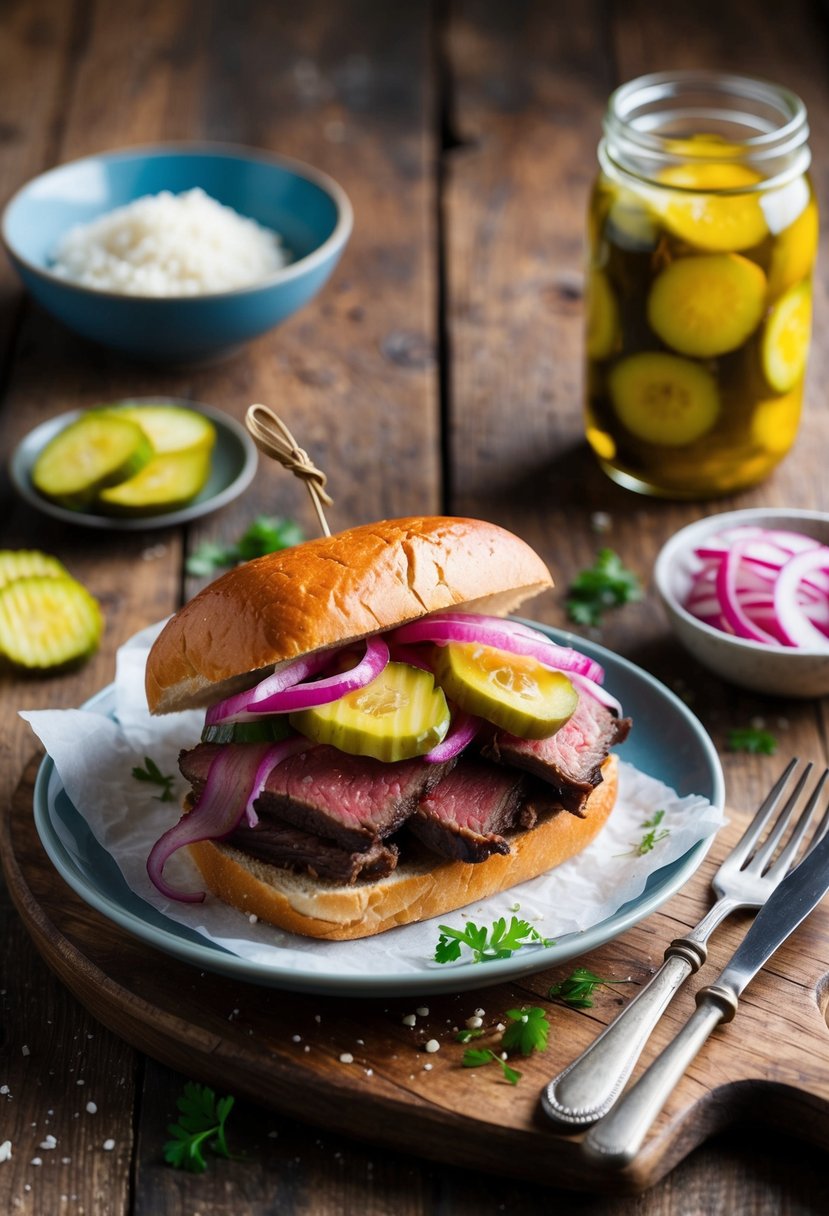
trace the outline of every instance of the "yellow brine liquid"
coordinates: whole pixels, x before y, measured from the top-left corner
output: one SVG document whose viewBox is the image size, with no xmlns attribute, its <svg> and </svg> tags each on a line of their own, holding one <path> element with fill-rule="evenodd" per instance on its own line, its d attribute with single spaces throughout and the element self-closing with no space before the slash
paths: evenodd
<svg viewBox="0 0 829 1216">
<path fill-rule="evenodd" d="M 589 212 L 589 258 L 586 289 L 586 430 L 589 443 L 609 476 L 632 489 L 681 499 L 726 494 L 762 480 L 793 445 L 800 419 L 812 317 L 811 273 L 818 245 L 818 212 L 808 172 L 807 128 L 799 139 L 778 134 L 773 105 L 758 106 L 757 131 L 743 112 L 736 120 L 714 87 L 706 104 L 696 79 L 685 113 L 689 78 L 642 78 L 672 83 L 674 92 L 661 100 L 665 119 L 650 100 L 641 130 L 629 127 L 630 113 L 607 126 Z M 741 78 L 708 76 L 704 82 L 750 84 Z M 796 111 L 797 99 L 783 93 L 788 109 Z M 696 121 L 711 129 L 691 130 Z"/>
</svg>

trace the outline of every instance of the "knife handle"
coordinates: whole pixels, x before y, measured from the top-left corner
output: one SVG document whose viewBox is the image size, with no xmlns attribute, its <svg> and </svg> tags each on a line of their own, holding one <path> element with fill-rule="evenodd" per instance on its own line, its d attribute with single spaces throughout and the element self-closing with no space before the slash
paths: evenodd
<svg viewBox="0 0 829 1216">
<path fill-rule="evenodd" d="M 668 1047 L 652 1063 L 639 1080 L 608 1115 L 592 1129 L 582 1144 L 582 1150 L 591 1162 L 605 1169 L 622 1169 L 631 1163 L 638 1153 L 651 1126 L 673 1090 L 714 1029 L 720 1024 L 732 1020 L 737 1010 L 737 997 L 734 991 L 723 986 L 713 985 L 702 989 L 696 994 L 697 1008 Z"/>
</svg>

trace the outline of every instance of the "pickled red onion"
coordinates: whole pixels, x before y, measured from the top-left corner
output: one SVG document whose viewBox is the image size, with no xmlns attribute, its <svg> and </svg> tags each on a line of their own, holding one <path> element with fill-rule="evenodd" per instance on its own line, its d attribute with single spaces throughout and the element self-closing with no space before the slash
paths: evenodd
<svg viewBox="0 0 829 1216">
<path fill-rule="evenodd" d="M 453 713 L 451 724 L 448 732 L 444 739 L 429 752 L 423 756 L 424 761 L 432 763 L 441 763 L 452 759 L 467 747 L 477 734 L 481 726 L 481 720 L 474 716 L 455 709 Z"/>
<path fill-rule="evenodd" d="M 592 659 L 571 648 L 557 645 L 540 632 L 518 622 L 500 618 L 475 614 L 446 612 L 424 617 L 396 629 L 389 636 L 391 643 L 410 644 L 425 642 L 443 645 L 453 642 L 470 642 L 485 645 L 511 653 L 526 655 L 553 669 L 581 674 L 598 683 L 603 682 L 604 672 L 600 665 Z"/>
<path fill-rule="evenodd" d="M 331 676 L 305 683 L 305 675 L 301 675 L 289 686 L 279 685 L 284 669 L 267 678 L 254 688 L 218 703 L 207 710 L 206 721 L 208 725 L 249 720 L 251 715 L 286 713 L 312 708 L 337 700 L 346 694 L 368 684 L 383 671 L 389 660 L 389 648 L 379 636 L 367 639 L 365 654 L 356 666 Z M 333 655 L 329 652 L 316 667 L 317 671 L 329 663 Z M 301 660 L 295 666 L 295 671 L 301 671 Z M 315 656 L 315 664 L 321 656 Z"/>
<path fill-rule="evenodd" d="M 246 813 L 254 789 L 261 778 L 263 784 L 268 773 L 289 755 L 308 746 L 306 740 L 293 737 L 276 743 L 248 744 L 218 748 L 209 770 L 203 790 L 194 807 L 156 841 L 147 859 L 147 872 L 155 887 L 168 898 L 183 902 L 203 902 L 205 892 L 185 892 L 170 886 L 163 877 L 163 869 L 168 859 L 182 847 L 208 839 L 212 840 L 224 838 L 237 827 Z M 267 773 L 261 777 L 267 763 Z"/>
<path fill-rule="evenodd" d="M 693 574 L 690 590 L 684 601 L 686 610 L 709 626 L 737 637 L 767 645 L 778 645 L 829 652 L 829 547 L 810 537 L 777 529 L 743 527 L 731 529 L 709 539 L 694 552 L 701 565 Z"/>
</svg>

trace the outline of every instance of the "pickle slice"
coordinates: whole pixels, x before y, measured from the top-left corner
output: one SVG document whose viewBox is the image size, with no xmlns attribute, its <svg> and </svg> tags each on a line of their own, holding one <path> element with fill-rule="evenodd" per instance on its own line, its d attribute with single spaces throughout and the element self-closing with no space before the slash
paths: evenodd
<svg viewBox="0 0 829 1216">
<path fill-rule="evenodd" d="M 808 276 L 811 272 L 817 251 L 819 232 L 818 210 L 815 200 L 811 199 L 799 216 L 773 240 L 768 276 L 768 295 L 773 301 L 786 290 Z"/>
<path fill-rule="evenodd" d="M 0 650 L 13 664 L 30 669 L 56 668 L 88 656 L 97 648 L 104 626 L 99 604 L 82 585 L 68 575 L 54 576 L 45 575 L 20 578 L 0 589 Z"/>
<path fill-rule="evenodd" d="M 443 690 L 436 686 L 432 673 L 392 661 L 375 680 L 329 704 L 290 715 L 290 723 L 301 733 L 316 743 L 329 744 L 351 754 L 369 756 L 388 762 L 409 759 L 432 750 L 446 736 L 450 723 L 450 713 Z"/>
<path fill-rule="evenodd" d="M 52 577 L 68 575 L 68 571 L 58 559 L 39 551 L 31 550 L 0 550 L 0 588 L 15 580 L 32 576 L 45 576 Z"/>
<path fill-rule="evenodd" d="M 586 341 L 586 350 L 589 358 L 599 360 L 607 359 L 613 352 L 618 342 L 619 330 L 619 310 L 613 290 L 606 275 L 598 269 L 593 269 L 588 279 L 586 297 L 586 314 L 587 318 Z"/>
<path fill-rule="evenodd" d="M 201 742 L 226 744 L 237 743 L 276 742 L 288 737 L 292 732 L 286 716 L 263 717 L 259 720 L 247 722 L 205 724 L 202 731 Z"/>
<path fill-rule="evenodd" d="M 517 737 L 538 739 L 552 736 L 571 716 L 578 704 L 578 695 L 569 679 L 562 672 L 552 671 L 533 659 L 475 643 L 450 643 L 439 648 L 436 658 L 436 676 L 446 695 L 468 713 L 482 717 Z"/>
<path fill-rule="evenodd" d="M 83 509 L 91 503 L 100 490 L 134 475 L 146 465 L 152 456 L 152 445 L 142 429 L 132 420 L 104 410 L 95 410 L 87 413 L 60 431 L 45 447 L 36 460 L 32 472 L 32 481 L 36 489 L 46 497 L 74 509 Z"/>
<path fill-rule="evenodd" d="M 804 373 L 811 335 L 812 301 L 811 285 L 807 282 L 800 282 L 782 295 L 770 313 L 764 329 L 761 348 L 761 358 L 764 375 L 770 386 L 779 393 L 786 393 L 798 382 Z"/>
<path fill-rule="evenodd" d="M 759 402 L 752 417 L 751 426 L 751 434 L 754 444 L 778 456 L 785 455 L 793 445 L 797 434 L 802 406 L 802 388 L 798 386 L 787 394 Z"/>
<path fill-rule="evenodd" d="M 749 192 L 762 178 L 747 166 L 728 162 L 712 161 L 671 166 L 660 172 L 659 179 L 662 184 L 679 188 L 666 194 L 658 203 L 661 219 L 672 233 L 695 247 L 712 252 L 732 252 L 748 249 L 758 244 L 768 236 L 768 228 L 758 194 Z"/>
<path fill-rule="evenodd" d="M 653 444 L 669 447 L 680 447 L 693 442 L 710 430 L 717 420 L 720 410 L 719 395 L 714 377 L 703 367 L 686 359 L 660 352 L 641 352 L 620 361 L 609 374 L 608 381 L 612 404 L 620 420 L 630 433 Z"/>
<path fill-rule="evenodd" d="M 97 504 L 100 510 L 113 514 L 136 515 L 155 514 L 172 510 L 192 500 L 206 484 L 210 470 L 210 449 L 197 448 L 187 451 L 170 453 L 156 456 L 133 477 L 100 492 Z"/>
<path fill-rule="evenodd" d="M 156 455 L 202 447 L 212 448 L 216 438 L 216 431 L 212 422 L 201 414 L 186 407 L 160 404 L 156 405 L 124 405 L 112 410 L 120 417 L 126 417 L 138 424 L 150 440 Z"/>
<path fill-rule="evenodd" d="M 672 262 L 655 278 L 648 297 L 647 312 L 649 325 L 662 341 L 680 354 L 705 358 L 723 355 L 740 347 L 760 324 L 764 310 L 766 291 L 766 278 L 760 267 L 748 259 L 736 254 L 715 254 L 680 258 Z"/>
</svg>

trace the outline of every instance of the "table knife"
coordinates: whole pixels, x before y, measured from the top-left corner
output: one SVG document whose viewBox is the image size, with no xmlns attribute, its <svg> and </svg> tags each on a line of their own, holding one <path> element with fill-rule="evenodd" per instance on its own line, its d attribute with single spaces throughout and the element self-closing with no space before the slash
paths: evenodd
<svg viewBox="0 0 829 1216">
<path fill-rule="evenodd" d="M 714 983 L 700 990 L 696 996 L 697 1008 L 678 1034 L 616 1106 L 591 1130 L 582 1143 L 582 1152 L 595 1164 L 607 1169 L 622 1169 L 634 1160 L 650 1127 L 672 1091 L 713 1030 L 720 1024 L 732 1020 L 737 1011 L 738 1001 L 747 986 L 780 946 L 819 903 L 829 888 L 829 838 L 828 834 L 780 884 L 757 915 L 742 942 Z"/>
</svg>

